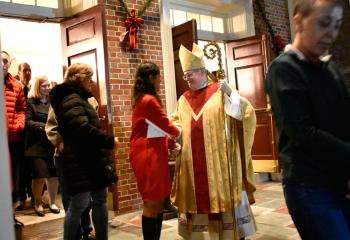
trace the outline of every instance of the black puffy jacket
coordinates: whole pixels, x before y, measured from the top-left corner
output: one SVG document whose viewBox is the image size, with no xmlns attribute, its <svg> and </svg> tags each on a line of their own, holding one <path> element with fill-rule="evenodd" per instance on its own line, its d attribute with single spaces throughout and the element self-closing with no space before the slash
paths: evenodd
<svg viewBox="0 0 350 240">
<path fill-rule="evenodd" d="M 109 150 L 112 150 L 114 146 L 114 137 L 104 132 L 101 128 L 99 119 L 96 112 L 86 100 L 92 95 L 76 82 L 69 81 L 58 85 L 50 92 L 50 101 L 55 113 L 58 124 L 58 130 L 63 139 L 64 144 L 64 148 L 60 155 L 63 162 L 63 173 L 67 186 L 68 193 L 71 194 L 96 190 L 106 187 L 116 181 L 113 169 L 111 169 L 112 164 Z"/>
</svg>

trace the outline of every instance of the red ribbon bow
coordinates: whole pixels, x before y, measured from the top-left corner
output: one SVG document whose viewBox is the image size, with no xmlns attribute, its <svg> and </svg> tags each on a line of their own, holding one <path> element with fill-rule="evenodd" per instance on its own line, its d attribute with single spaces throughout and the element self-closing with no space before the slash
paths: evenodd
<svg viewBox="0 0 350 240">
<path fill-rule="evenodd" d="M 138 38 L 138 29 L 141 28 L 143 23 L 144 23 L 144 19 L 137 16 L 136 17 L 135 10 L 132 10 L 131 12 L 131 16 L 126 18 L 124 22 L 125 28 L 126 26 L 127 31 L 122 33 L 119 38 L 121 43 L 122 42 L 123 42 L 126 35 L 129 34 L 129 38 L 130 44 L 129 49 L 131 50 L 135 48 L 137 49 L 138 47 L 137 36 Z"/>
</svg>

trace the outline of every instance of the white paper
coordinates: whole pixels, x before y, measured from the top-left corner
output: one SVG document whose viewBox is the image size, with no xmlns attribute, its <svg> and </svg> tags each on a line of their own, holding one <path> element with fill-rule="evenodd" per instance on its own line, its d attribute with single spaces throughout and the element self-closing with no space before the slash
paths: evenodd
<svg viewBox="0 0 350 240">
<path fill-rule="evenodd" d="M 155 124 L 146 118 L 145 117 L 145 121 L 148 125 L 147 134 L 147 138 L 156 138 L 170 136 L 170 134 L 169 134 L 160 128 Z"/>
<path fill-rule="evenodd" d="M 238 120 L 242 120 L 242 105 L 240 96 L 237 92 L 233 91 L 232 92 L 229 98 L 225 93 L 225 113 Z"/>
</svg>

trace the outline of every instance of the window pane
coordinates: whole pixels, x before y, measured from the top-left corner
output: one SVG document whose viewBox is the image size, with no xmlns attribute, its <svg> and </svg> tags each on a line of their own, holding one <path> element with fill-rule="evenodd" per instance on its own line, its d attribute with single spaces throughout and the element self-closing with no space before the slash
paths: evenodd
<svg viewBox="0 0 350 240">
<path fill-rule="evenodd" d="M 16 3 L 30 5 L 35 5 L 35 0 L 12 0 L 13 3 Z"/>
<path fill-rule="evenodd" d="M 224 33 L 224 27 L 223 20 L 222 18 L 218 18 L 214 17 L 212 18 L 213 24 L 213 31 L 216 32 L 220 33 Z"/>
<path fill-rule="evenodd" d="M 186 12 L 185 11 L 175 10 L 173 12 L 174 26 L 176 26 L 186 22 L 187 20 L 186 16 Z"/>
<path fill-rule="evenodd" d="M 212 31 L 212 17 L 210 16 L 204 15 L 200 15 L 200 29 L 204 31 Z"/>
<path fill-rule="evenodd" d="M 58 0 L 37 0 L 37 6 L 47 7 L 52 8 L 58 8 Z"/>
<path fill-rule="evenodd" d="M 10 2 L 10 0 L 0 0 L 0 2 Z"/>
<path fill-rule="evenodd" d="M 195 19 L 197 23 L 197 28 L 199 27 L 200 21 L 199 14 L 188 12 L 187 13 L 187 21 L 189 21 L 193 19 Z"/>
<path fill-rule="evenodd" d="M 234 34 L 235 33 L 243 32 L 247 30 L 246 19 L 246 17 L 244 13 L 243 13 L 236 16 L 232 17 L 232 22 Z"/>
</svg>

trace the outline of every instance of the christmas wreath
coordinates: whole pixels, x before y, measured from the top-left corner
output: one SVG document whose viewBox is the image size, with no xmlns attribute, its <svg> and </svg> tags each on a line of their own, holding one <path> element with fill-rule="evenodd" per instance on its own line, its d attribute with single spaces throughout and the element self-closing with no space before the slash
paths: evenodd
<svg viewBox="0 0 350 240">
<path fill-rule="evenodd" d="M 126 14 L 127 15 L 125 21 L 124 19 L 124 24 L 126 28 L 126 31 L 122 33 L 119 37 L 120 42 L 123 42 L 126 36 L 129 35 L 129 40 L 130 44 L 129 49 L 131 50 L 135 48 L 137 49 L 138 47 L 138 29 L 141 28 L 144 22 L 143 16 L 145 12 L 150 5 L 152 1 L 153 0 L 148 0 L 144 1 L 144 3 L 141 9 L 136 13 L 135 9 L 130 11 L 129 10 L 126 4 L 123 0 L 119 0 L 120 3 L 123 10 Z"/>
</svg>

